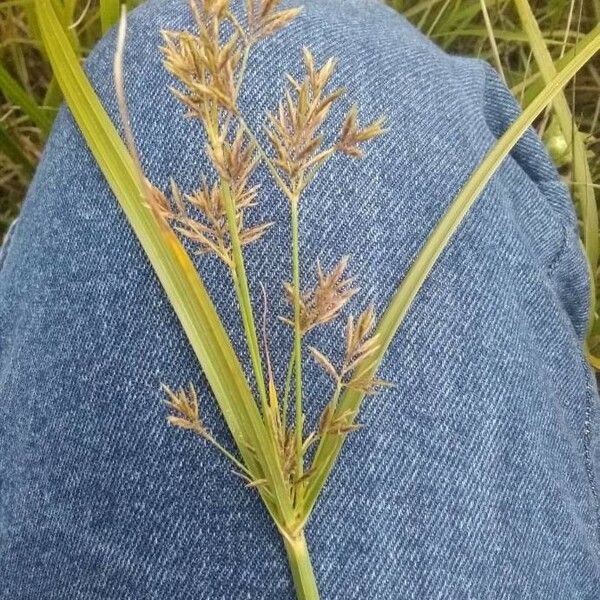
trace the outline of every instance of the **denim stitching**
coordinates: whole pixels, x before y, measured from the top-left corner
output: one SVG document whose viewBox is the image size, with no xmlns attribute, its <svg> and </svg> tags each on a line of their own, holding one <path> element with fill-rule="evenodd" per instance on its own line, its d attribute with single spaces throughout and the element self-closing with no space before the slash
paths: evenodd
<svg viewBox="0 0 600 600">
<path fill-rule="evenodd" d="M 561 239 L 559 247 L 555 253 L 552 259 L 550 260 L 546 269 L 549 276 L 553 276 L 557 268 L 565 254 L 568 248 L 568 242 L 569 228 L 560 218 L 561 224 Z"/>
<path fill-rule="evenodd" d="M 593 400 L 594 394 L 594 389 L 591 383 L 586 360 L 583 353 L 580 353 L 579 364 L 580 364 L 582 376 L 586 382 L 586 400 L 585 413 L 583 427 L 583 450 L 584 466 L 586 473 L 591 494 L 594 501 L 594 510 L 596 522 L 596 536 L 598 545 L 600 546 L 600 497 L 598 491 L 594 467 L 594 463 L 591 452 L 591 446 L 593 434 L 592 423 L 594 404 Z M 547 268 L 547 272 L 549 276 L 553 276 L 568 248 L 568 240 L 571 229 L 563 221 L 562 226 L 562 237 L 561 246 Z"/>
<path fill-rule="evenodd" d="M 600 497 L 598 493 L 597 485 L 592 456 L 590 451 L 593 436 L 592 425 L 592 420 L 594 405 L 593 399 L 594 395 L 594 391 L 590 381 L 590 377 L 584 360 L 581 361 L 583 375 L 587 378 L 586 389 L 586 402 L 585 419 L 583 433 L 584 459 L 585 466 L 591 493 L 595 501 L 596 533 L 598 545 L 600 546 Z"/>
</svg>

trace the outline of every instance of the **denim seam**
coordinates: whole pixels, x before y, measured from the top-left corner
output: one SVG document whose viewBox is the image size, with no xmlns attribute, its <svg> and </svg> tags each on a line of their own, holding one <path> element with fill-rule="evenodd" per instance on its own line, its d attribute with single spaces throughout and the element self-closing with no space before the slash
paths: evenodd
<svg viewBox="0 0 600 600">
<path fill-rule="evenodd" d="M 596 529 L 596 540 L 600 549 L 600 498 L 598 491 L 593 459 L 591 453 L 593 433 L 592 421 L 594 410 L 594 391 L 590 381 L 590 375 L 584 358 L 580 363 L 582 367 L 583 374 L 586 380 L 586 396 L 585 419 L 583 433 L 584 463 L 585 468 L 591 493 L 595 503 Z"/>
<path fill-rule="evenodd" d="M 598 490 L 594 467 L 594 462 L 590 451 L 592 442 L 593 432 L 592 422 L 594 390 L 590 382 L 590 377 L 585 359 L 583 353 L 580 353 L 579 360 L 583 378 L 586 382 L 586 400 L 583 430 L 583 451 L 584 467 L 586 473 L 590 490 L 594 503 L 594 509 L 596 524 L 596 541 L 600 548 L 600 497 Z M 566 224 L 559 215 L 562 226 L 562 238 L 561 245 L 555 256 L 550 262 L 547 269 L 548 276 L 552 276 L 555 272 L 568 247 L 568 240 L 571 227 Z"/>
<path fill-rule="evenodd" d="M 570 226 L 565 223 L 561 217 L 557 215 L 560 222 L 561 230 L 561 239 L 559 248 L 556 250 L 555 254 L 548 263 L 546 270 L 549 276 L 553 276 L 568 248 L 568 239 Z"/>
</svg>

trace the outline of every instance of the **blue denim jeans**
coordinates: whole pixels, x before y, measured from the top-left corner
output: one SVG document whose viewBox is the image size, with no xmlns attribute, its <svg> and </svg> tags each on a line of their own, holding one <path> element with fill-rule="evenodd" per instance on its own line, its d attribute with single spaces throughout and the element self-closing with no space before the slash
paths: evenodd
<svg viewBox="0 0 600 600">
<path fill-rule="evenodd" d="M 431 273 L 388 353 L 380 375 L 397 385 L 366 402 L 359 417 L 365 428 L 351 435 L 306 531 L 323 599 L 596 599 L 600 597 L 599 495 L 600 415 L 595 382 L 581 350 L 589 311 L 589 283 L 570 198 L 534 131 L 529 131 L 502 166 Z M 175 387 L 193 381 L 201 392 L 206 424 L 224 444 L 232 443 L 191 349 L 153 272 L 69 113 L 62 108 L 18 222 L 1 252 L 0 265 L 0 598 L 13 600 L 222 599 L 292 599 L 293 591 L 281 540 L 254 491 L 244 487 L 217 453 L 198 438 L 167 426 L 161 383 Z M 282 73 L 300 74 L 302 45 L 311 45 L 319 62 L 333 55 L 340 59 L 336 79 L 363 108 L 364 120 L 386 114 L 390 133 L 373 143 L 364 161 L 331 161 L 308 191 L 301 206 L 302 269 L 308 283 L 317 257 L 327 267 L 347 253 L 363 291 L 352 307 L 358 311 L 371 299 L 381 313 L 427 236 L 482 157 L 517 115 L 519 107 L 492 69 L 483 62 L 446 55 L 390 9 L 372 0 L 306 0 L 306 12 L 291 28 L 261 45 L 251 57 L 241 106 L 257 130 L 282 93 Z M 125 72 L 132 122 L 146 174 L 165 191 L 172 176 L 184 190 L 193 191 L 208 168 L 201 129 L 167 90 L 172 81 L 161 65 L 160 30 L 193 27 L 185 0 L 149 0 L 130 17 Z M 255 216 L 277 224 L 247 255 L 252 291 L 259 303 L 261 281 L 268 289 L 272 354 L 280 383 L 292 334 L 276 317 L 286 312 L 280 282 L 290 279 L 288 207 L 264 172 L 258 173 L 263 188 Z M 243 357 L 245 353 L 234 296 L 224 267 L 211 257 L 196 257 L 197 265 Z M 112 32 L 93 50 L 86 67 L 105 106 L 116 120 L 116 104 L 111 69 L 116 36 Z M 324 373 L 305 357 L 307 421 L 313 424 L 332 386 Z M 335 357 L 342 333 L 340 327 L 311 332 L 310 344 Z M 331 119 L 338 123 L 346 104 Z"/>
</svg>

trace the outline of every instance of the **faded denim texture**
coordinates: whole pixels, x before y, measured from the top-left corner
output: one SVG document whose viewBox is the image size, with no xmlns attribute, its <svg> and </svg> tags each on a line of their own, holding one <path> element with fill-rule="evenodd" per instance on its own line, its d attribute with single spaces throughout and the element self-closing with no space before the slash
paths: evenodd
<svg viewBox="0 0 600 600">
<path fill-rule="evenodd" d="M 598 395 L 581 350 L 588 310 L 588 280 L 570 199 L 534 132 L 529 132 L 496 175 L 428 279 L 386 359 L 381 375 L 398 385 L 365 403 L 360 419 L 365 429 L 351 436 L 306 532 L 323 599 L 596 599 L 600 596 Z M 294 597 L 283 546 L 256 494 L 242 485 L 218 454 L 197 438 L 167 426 L 160 382 L 176 386 L 192 381 L 201 388 L 207 424 L 222 442 L 231 443 L 184 335 L 146 259 L 67 110 L 60 113 L 19 220 L 0 259 L 0 598 L 13 600 L 230 599 L 284 599 Z M 333 54 L 340 59 L 336 79 L 363 108 L 364 121 L 386 114 L 390 133 L 370 145 L 366 160 L 337 159 L 327 166 L 304 197 L 301 212 L 303 282 L 310 283 L 317 256 L 327 268 L 346 253 L 363 289 L 354 311 L 373 300 L 381 312 L 435 223 L 483 156 L 518 113 L 517 105 L 492 69 L 480 61 L 446 56 L 390 9 L 370 0 L 306 0 L 306 12 L 290 29 L 260 46 L 251 57 L 242 105 L 256 129 L 281 96 L 283 72 L 301 73 L 301 46 L 312 45 L 319 63 Z M 190 192 L 207 168 L 200 126 L 182 118 L 184 109 L 166 90 L 172 81 L 161 65 L 159 30 L 192 27 L 184 0 L 151 0 L 131 15 L 126 56 L 126 83 L 136 138 L 148 177 L 165 190 L 171 176 Z M 276 220 L 277 226 L 247 253 L 253 293 L 260 299 L 259 281 L 269 290 L 273 353 L 280 382 L 292 334 L 276 317 L 286 312 L 280 282 L 289 277 L 287 206 L 263 171 L 256 178 L 265 186 L 254 218 Z M 241 332 L 228 275 L 216 259 L 204 257 L 196 262 L 230 330 Z M 114 31 L 95 49 L 86 66 L 105 105 L 117 117 L 112 78 Z M 326 377 L 306 356 L 308 421 L 313 422 L 331 387 Z M 335 357 L 341 340 L 341 328 L 314 331 L 309 342 Z M 331 116 L 336 129 L 349 101 Z"/>
</svg>

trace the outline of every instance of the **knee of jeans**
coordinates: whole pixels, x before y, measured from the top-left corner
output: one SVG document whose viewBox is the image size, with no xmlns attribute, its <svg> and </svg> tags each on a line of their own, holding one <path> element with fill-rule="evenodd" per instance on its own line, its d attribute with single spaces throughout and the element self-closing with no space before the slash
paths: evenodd
<svg viewBox="0 0 600 600">
<path fill-rule="evenodd" d="M 537 132 L 530 128 L 514 147 L 501 170 L 502 185 L 510 192 L 506 196 L 510 201 L 507 209 L 513 213 L 515 226 L 519 234 L 527 240 L 532 256 L 539 261 L 555 290 L 557 296 L 571 320 L 577 333 L 581 338 L 585 333 L 589 317 L 590 283 L 587 261 L 580 244 L 577 220 L 571 195 L 567 186 L 561 179 L 558 172 Z M 487 126 L 495 138 L 500 138 L 521 113 L 519 104 L 494 69 L 485 63 L 485 84 L 483 102 L 483 113 Z"/>
<path fill-rule="evenodd" d="M 282 7 L 304 5 L 303 13 L 290 27 L 252 48 L 239 103 L 247 120 L 260 132 L 264 124 L 266 112 L 275 110 L 284 90 L 285 73 L 300 77 L 303 71 L 302 50 L 306 45 L 314 52 L 317 65 L 332 57 L 337 58 L 337 67 L 331 83 L 347 88 L 347 101 L 340 103 L 331 120 L 337 122 L 353 100 L 360 104 L 363 123 L 384 114 L 395 120 L 395 113 L 406 112 L 399 125 L 413 129 L 407 136 L 407 147 L 426 140 L 432 127 L 446 110 L 438 110 L 438 104 L 460 89 L 459 81 L 450 82 L 453 73 L 452 61 L 394 11 L 376 0 L 312 0 L 296 2 L 285 0 Z M 129 18 L 124 64 L 125 87 L 132 119 L 132 127 L 144 164 L 155 170 L 158 184 L 168 184 L 166 173 L 191 185 L 196 183 L 196 173 L 202 160 L 203 133 L 199 123 L 181 118 L 187 110 L 172 97 L 169 87 L 177 84 L 162 66 L 161 32 L 165 30 L 196 30 L 187 0 L 149 0 L 134 11 Z M 118 121 L 112 69 L 116 35 L 114 29 L 92 52 L 86 63 L 86 68 L 108 112 Z M 395 140 L 404 133 L 396 128 L 386 147 L 393 149 Z M 232 2 L 233 9 L 243 13 L 243 1 Z M 454 99 L 453 108 L 460 108 L 460 99 Z M 182 139 L 188 143 L 182 148 Z"/>
<path fill-rule="evenodd" d="M 335 240 L 341 251 L 353 251 L 353 239 L 382 240 L 382 232 L 393 223 L 395 244 L 388 266 L 376 268 L 376 280 L 397 280 L 397 274 L 405 270 L 430 231 L 489 148 L 518 114 L 518 105 L 492 69 L 481 61 L 453 58 L 440 51 L 394 11 L 374 0 L 322 0 L 306 2 L 303 15 L 285 31 L 259 44 L 251 53 L 239 103 L 243 114 L 261 138 L 266 112 L 275 110 L 284 91 L 286 71 L 296 78 L 302 76 L 302 47 L 311 46 L 318 64 L 333 56 L 338 59 L 332 86 L 345 85 L 348 95 L 331 114 L 330 122 L 339 124 L 352 102 L 358 102 L 365 123 L 383 114 L 387 117 L 388 132 L 376 145 L 365 161 L 352 164 L 334 161 L 306 194 L 303 224 L 313 237 L 309 243 L 318 249 L 321 242 Z M 172 177 L 185 192 L 195 189 L 209 168 L 204 150 L 205 137 L 199 122 L 184 118 L 185 110 L 168 89 L 176 83 L 161 64 L 161 30 L 195 30 L 189 6 L 184 0 L 149 0 L 130 16 L 126 46 L 124 76 L 132 127 L 145 171 L 152 182 L 166 191 Z M 515 235 L 527 240 L 532 259 L 552 275 L 557 292 L 579 333 L 585 328 L 587 304 L 585 264 L 577 246 L 574 213 L 567 193 L 536 134 L 530 130 L 513 151 L 496 178 L 496 184 L 505 189 L 497 209 L 510 213 Z M 91 54 L 85 66 L 103 103 L 115 121 L 119 122 L 112 73 L 115 44 L 114 31 Z M 275 193 L 261 174 L 268 202 Z M 370 251 L 363 246 L 355 248 L 367 263 Z M 242 1 L 231 5 L 241 9 Z"/>
</svg>

